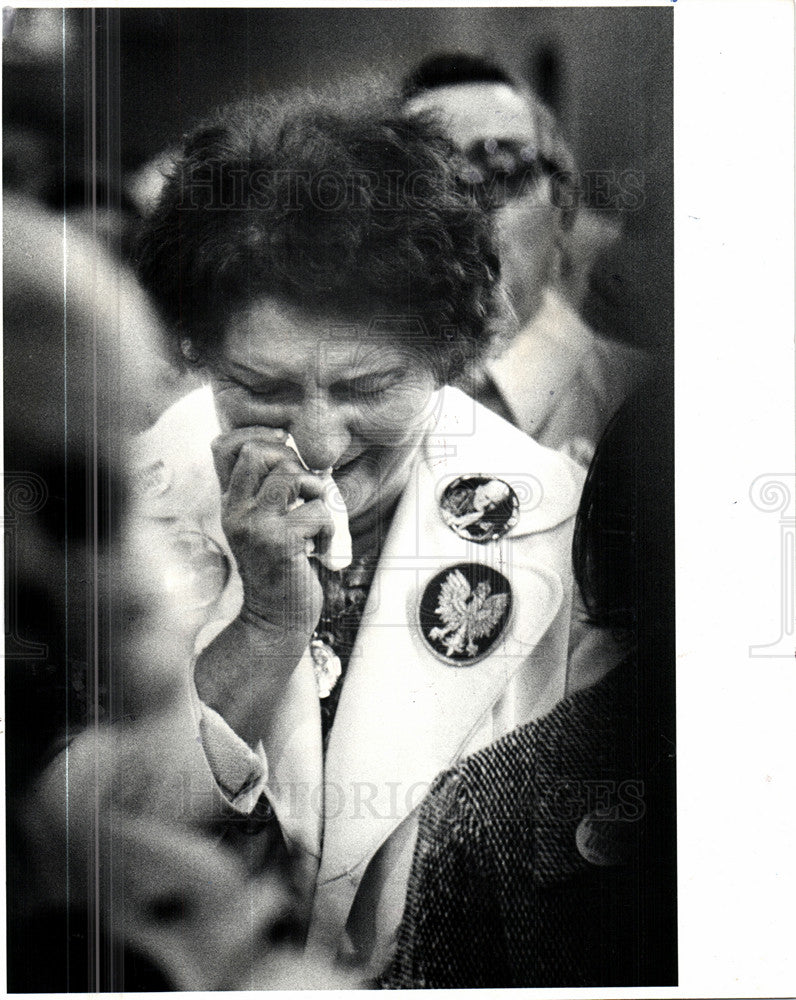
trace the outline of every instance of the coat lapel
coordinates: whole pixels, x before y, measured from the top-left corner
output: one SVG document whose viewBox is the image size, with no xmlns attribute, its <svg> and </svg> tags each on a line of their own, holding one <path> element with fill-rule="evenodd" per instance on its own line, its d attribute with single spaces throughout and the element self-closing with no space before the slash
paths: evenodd
<svg viewBox="0 0 796 1000">
<path fill-rule="evenodd" d="M 361 865 L 419 803 L 435 775 L 454 761 L 516 672 L 531 667 L 527 681 L 530 700 L 548 706 L 550 685 L 563 689 L 563 663 L 530 663 L 532 654 L 558 612 L 565 589 L 561 576 L 560 546 L 548 546 L 540 536 L 550 528 L 569 519 L 575 511 L 582 475 L 574 464 L 545 450 L 455 390 L 446 389 L 445 405 L 435 433 L 429 437 L 398 508 L 379 563 L 349 667 L 328 750 L 326 765 L 326 814 L 320 883 L 335 879 Z M 462 563 L 478 563 L 501 573 L 511 583 L 512 607 L 504 632 L 485 658 L 470 666 L 451 666 L 434 654 L 421 634 L 418 611 L 425 588 L 438 572 Z M 487 472 L 497 476 L 503 468 L 525 470 L 512 477 L 521 503 L 520 521 L 504 539 L 484 545 L 461 538 L 442 521 L 437 498 L 455 475 Z M 531 491 L 516 488 L 524 477 L 536 481 Z M 493 420 L 500 437 L 489 434 Z"/>
</svg>

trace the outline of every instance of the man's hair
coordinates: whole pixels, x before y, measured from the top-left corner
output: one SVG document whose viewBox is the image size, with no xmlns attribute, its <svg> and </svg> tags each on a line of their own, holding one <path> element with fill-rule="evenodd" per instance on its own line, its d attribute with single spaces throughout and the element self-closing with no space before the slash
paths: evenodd
<svg viewBox="0 0 796 1000">
<path fill-rule="evenodd" d="M 406 342 L 425 350 L 439 379 L 446 379 L 483 352 L 506 315 L 491 221 L 458 178 L 457 157 L 441 129 L 428 115 L 407 120 L 396 97 L 349 87 L 348 93 L 296 91 L 267 98 L 244 99 L 221 110 L 187 137 L 152 213 L 146 219 L 138 254 L 139 273 L 168 323 L 176 344 L 187 338 L 197 357 L 208 358 L 220 345 L 227 318 L 246 304 L 266 296 L 320 315 L 378 322 L 385 329 L 405 328 Z"/>
<path fill-rule="evenodd" d="M 502 67 L 482 57 L 466 53 L 439 53 L 431 56 L 421 62 L 405 79 L 402 86 L 402 98 L 407 101 L 419 93 L 439 87 L 481 82 L 504 83 L 516 89 L 517 83 Z"/>
<path fill-rule="evenodd" d="M 514 90 L 524 98 L 535 120 L 540 155 L 548 161 L 554 170 L 561 173 L 563 181 L 572 185 L 576 169 L 575 157 L 553 112 L 529 86 L 519 82 L 498 64 L 476 55 L 462 52 L 433 54 L 424 60 L 404 78 L 401 88 L 402 99 L 406 103 L 419 94 L 443 87 L 482 83 L 504 84 Z"/>
</svg>

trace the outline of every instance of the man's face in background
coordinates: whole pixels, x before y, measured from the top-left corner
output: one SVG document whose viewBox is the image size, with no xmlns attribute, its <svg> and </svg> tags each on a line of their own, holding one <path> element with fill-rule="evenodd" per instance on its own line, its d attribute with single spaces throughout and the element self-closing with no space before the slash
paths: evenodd
<svg viewBox="0 0 796 1000">
<path fill-rule="evenodd" d="M 528 323 L 539 309 L 545 287 L 554 281 L 557 275 L 562 229 L 562 211 L 553 202 L 553 186 L 549 175 L 534 170 L 534 162 L 544 141 L 531 106 L 523 95 L 508 84 L 496 82 L 476 82 L 437 87 L 419 94 L 407 102 L 408 113 L 431 112 L 438 116 L 453 142 L 473 164 L 476 174 L 488 175 L 490 165 L 496 172 L 493 179 L 484 175 L 484 180 L 497 193 L 501 193 L 501 177 L 513 170 L 522 170 L 527 180 L 515 191 L 509 180 L 503 187 L 505 195 L 500 197 L 494 212 L 499 238 L 503 279 L 521 325 Z"/>
</svg>

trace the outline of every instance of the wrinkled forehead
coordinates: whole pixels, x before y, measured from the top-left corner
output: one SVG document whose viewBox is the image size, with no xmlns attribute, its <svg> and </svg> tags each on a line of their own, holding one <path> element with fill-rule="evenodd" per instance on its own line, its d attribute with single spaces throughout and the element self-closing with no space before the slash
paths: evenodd
<svg viewBox="0 0 796 1000">
<path fill-rule="evenodd" d="M 468 83 L 436 88 L 419 94 L 407 103 L 406 109 L 409 113 L 432 112 L 437 114 L 453 142 L 464 151 L 476 141 L 489 138 L 518 140 L 538 146 L 538 129 L 532 110 L 523 95 L 505 83 Z"/>
<path fill-rule="evenodd" d="M 251 302 L 231 315 L 225 327 L 221 355 L 225 366 L 244 366 L 254 371 L 275 372 L 293 376 L 321 371 L 329 376 L 352 370 L 375 370 L 405 363 L 419 351 L 429 347 L 425 330 L 410 318 L 378 313 L 356 317 L 312 312 L 277 299 L 262 297 Z"/>
</svg>

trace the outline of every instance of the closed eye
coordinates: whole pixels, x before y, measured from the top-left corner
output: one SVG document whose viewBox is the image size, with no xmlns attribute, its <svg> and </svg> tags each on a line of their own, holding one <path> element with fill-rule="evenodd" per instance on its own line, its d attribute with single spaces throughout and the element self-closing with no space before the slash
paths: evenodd
<svg viewBox="0 0 796 1000">
<path fill-rule="evenodd" d="M 397 385 L 400 380 L 400 375 L 397 371 L 370 375 L 366 375 L 353 379 L 334 383 L 329 390 L 333 398 L 340 402 L 350 402 L 359 399 L 371 399 L 381 396 Z"/>
<path fill-rule="evenodd" d="M 278 404 L 297 401 L 302 396 L 302 387 L 288 380 L 267 380 L 263 381 L 255 380 L 250 382 L 228 376 L 225 376 L 225 381 L 232 386 L 239 388 L 265 402 Z"/>
<path fill-rule="evenodd" d="M 381 397 L 400 384 L 404 373 L 398 370 L 392 370 L 385 372 L 369 373 L 349 379 L 340 380 L 331 384 L 328 390 L 330 396 L 337 402 L 343 404 L 354 403 L 358 400 L 371 400 Z M 234 376 L 226 373 L 220 378 L 229 386 L 241 390 L 265 403 L 282 405 L 297 403 L 302 400 L 305 391 L 303 386 L 288 379 L 277 379 Z"/>
</svg>

